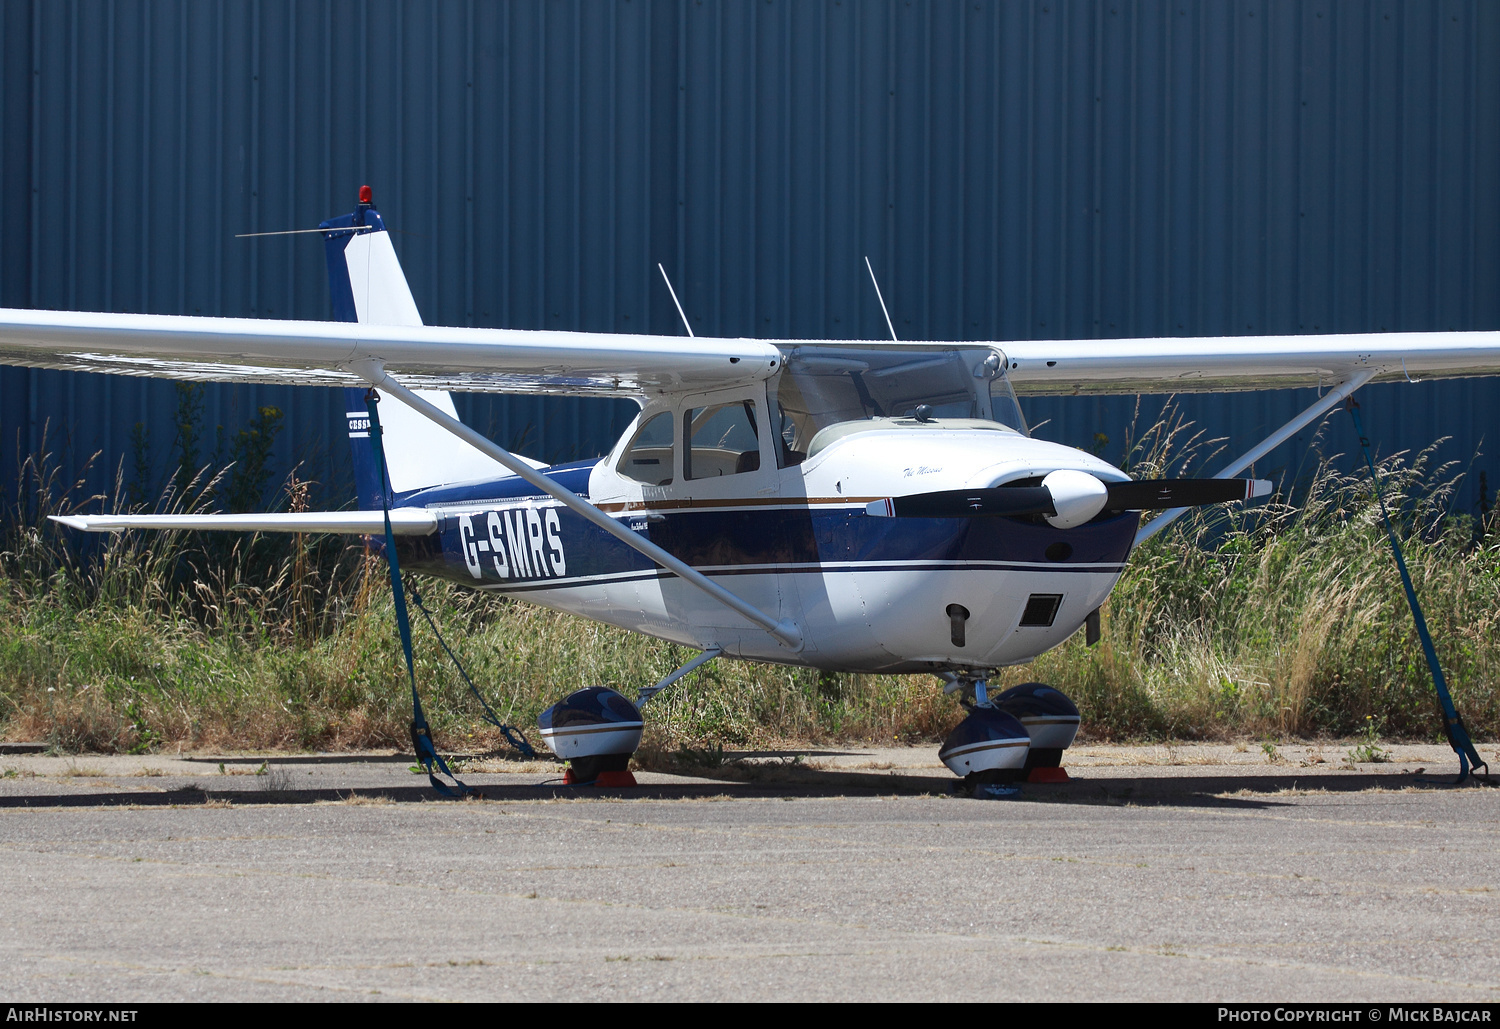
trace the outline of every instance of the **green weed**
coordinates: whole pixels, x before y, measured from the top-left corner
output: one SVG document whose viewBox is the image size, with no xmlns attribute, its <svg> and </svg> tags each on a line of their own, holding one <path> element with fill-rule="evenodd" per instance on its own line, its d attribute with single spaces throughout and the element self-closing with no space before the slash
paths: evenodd
<svg viewBox="0 0 1500 1029">
<path fill-rule="evenodd" d="M 1379 728 L 1372 715 L 1367 715 L 1362 740 L 1354 747 L 1349 750 L 1347 756 L 1350 764 L 1371 763 L 1385 763 L 1392 760 L 1391 753 L 1378 745 L 1379 735 Z"/>
</svg>

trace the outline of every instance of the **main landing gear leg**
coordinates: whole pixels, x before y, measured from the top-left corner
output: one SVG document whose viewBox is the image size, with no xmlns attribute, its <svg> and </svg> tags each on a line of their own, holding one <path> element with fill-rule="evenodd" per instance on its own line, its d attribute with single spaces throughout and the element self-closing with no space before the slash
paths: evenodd
<svg viewBox="0 0 1500 1029">
<path fill-rule="evenodd" d="M 686 663 L 653 686 L 642 689 L 636 701 L 637 707 L 643 707 L 659 693 L 703 665 L 717 658 L 722 652 L 722 647 L 710 646 L 695 658 Z"/>
</svg>

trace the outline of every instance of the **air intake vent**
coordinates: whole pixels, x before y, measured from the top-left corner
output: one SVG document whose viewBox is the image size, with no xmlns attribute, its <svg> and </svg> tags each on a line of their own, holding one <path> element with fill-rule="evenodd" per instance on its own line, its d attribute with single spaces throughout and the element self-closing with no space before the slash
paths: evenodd
<svg viewBox="0 0 1500 1029">
<path fill-rule="evenodd" d="M 1031 594 L 1020 621 L 1021 627 L 1050 627 L 1054 621 L 1064 595 L 1052 594 Z"/>
</svg>

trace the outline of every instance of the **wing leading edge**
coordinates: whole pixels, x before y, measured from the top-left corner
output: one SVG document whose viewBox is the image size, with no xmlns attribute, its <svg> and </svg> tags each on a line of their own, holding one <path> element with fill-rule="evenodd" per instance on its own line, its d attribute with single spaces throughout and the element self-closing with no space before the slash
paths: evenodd
<svg viewBox="0 0 1500 1029">
<path fill-rule="evenodd" d="M 375 362 L 399 374 L 412 388 L 526 394 L 629 396 L 735 386 L 766 378 L 780 368 L 780 353 L 773 344 L 757 341 L 523 330 L 0 309 L 0 364 L 204 381 L 278 383 L 295 385 L 364 386 L 365 381 L 348 369 L 354 363 Z"/>
<path fill-rule="evenodd" d="M 1500 331 L 1469 331 L 1465 332 L 1391 333 L 1015 342 L 1000 345 L 1009 359 L 1011 380 L 1018 394 L 1065 395 L 1096 393 L 1177 393 L 1329 386 L 1367 370 L 1375 370 L 1373 381 L 1500 375 Z"/>
</svg>

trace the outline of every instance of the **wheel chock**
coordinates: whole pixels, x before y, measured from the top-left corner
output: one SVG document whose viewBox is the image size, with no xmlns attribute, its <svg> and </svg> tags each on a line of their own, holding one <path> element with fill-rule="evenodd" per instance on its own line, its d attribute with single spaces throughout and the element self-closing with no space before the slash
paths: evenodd
<svg viewBox="0 0 1500 1029">
<path fill-rule="evenodd" d="M 600 772 L 594 780 L 581 782 L 575 778 L 573 769 L 569 767 L 564 771 L 563 785 L 589 785 L 606 788 L 634 787 L 638 785 L 637 781 L 629 770 Z"/>
<path fill-rule="evenodd" d="M 600 773 L 594 783 L 596 787 L 614 788 L 621 787 L 634 787 L 638 785 L 637 781 L 629 769 L 619 771 L 605 771 Z"/>
<path fill-rule="evenodd" d="M 1051 767 L 1036 767 L 1030 770 L 1026 782 L 1037 784 L 1046 784 L 1065 783 L 1071 781 L 1070 777 L 1064 767 L 1055 766 Z"/>
</svg>

